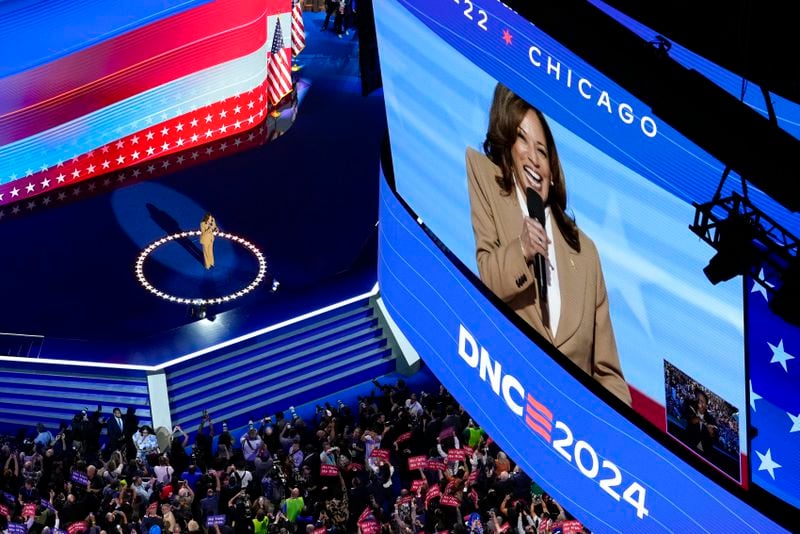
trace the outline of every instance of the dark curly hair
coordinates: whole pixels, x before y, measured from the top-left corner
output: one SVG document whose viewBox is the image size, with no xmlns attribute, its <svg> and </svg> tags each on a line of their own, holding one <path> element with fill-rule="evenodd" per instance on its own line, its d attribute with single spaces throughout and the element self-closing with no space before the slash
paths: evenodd
<svg viewBox="0 0 800 534">
<path fill-rule="evenodd" d="M 541 122 L 544 132 L 549 156 L 550 172 L 552 182 L 549 189 L 548 202 L 553 217 L 559 229 L 567 242 L 576 252 L 580 252 L 579 233 L 574 219 L 567 214 L 567 195 L 564 175 L 552 133 L 544 116 L 539 110 L 514 93 L 502 83 L 498 83 L 495 90 L 489 118 L 489 123 L 483 148 L 488 158 L 500 168 L 501 174 L 496 177 L 497 184 L 506 195 L 511 194 L 514 189 L 513 162 L 511 150 L 517 138 L 518 128 L 528 111 L 533 111 Z"/>
</svg>

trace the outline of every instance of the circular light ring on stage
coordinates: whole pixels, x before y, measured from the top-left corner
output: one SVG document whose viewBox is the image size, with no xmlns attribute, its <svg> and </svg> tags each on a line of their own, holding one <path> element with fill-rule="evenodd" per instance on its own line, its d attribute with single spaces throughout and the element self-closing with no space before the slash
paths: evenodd
<svg viewBox="0 0 800 534">
<path fill-rule="evenodd" d="M 188 304 L 200 306 L 227 303 L 242 297 L 255 289 L 266 277 L 267 266 L 263 255 L 257 247 L 245 239 L 230 233 L 216 232 L 215 237 L 229 240 L 242 245 L 254 255 L 258 263 L 258 274 L 247 286 L 240 290 L 224 296 L 206 299 L 178 297 L 164 292 L 153 286 L 144 276 L 143 265 L 148 256 L 157 248 L 172 241 L 200 235 L 200 230 L 175 233 L 161 238 L 147 246 L 140 254 L 135 264 L 135 274 L 140 284 L 148 291 L 156 296 L 168 301 L 180 304 Z"/>
</svg>

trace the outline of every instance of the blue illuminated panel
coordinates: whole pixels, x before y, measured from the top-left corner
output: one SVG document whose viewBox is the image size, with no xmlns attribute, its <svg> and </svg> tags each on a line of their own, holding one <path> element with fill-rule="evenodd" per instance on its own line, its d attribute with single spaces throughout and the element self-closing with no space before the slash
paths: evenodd
<svg viewBox="0 0 800 534">
<path fill-rule="evenodd" d="M 535 480 L 592 530 L 631 532 L 784 532 L 780 527 L 688 465 L 617 412 L 538 347 L 517 326 L 495 309 L 475 286 L 475 280 L 461 272 L 424 231 L 384 182 L 381 189 L 379 258 L 379 279 L 382 296 L 391 316 L 444 385 L 491 436 Z"/>
</svg>

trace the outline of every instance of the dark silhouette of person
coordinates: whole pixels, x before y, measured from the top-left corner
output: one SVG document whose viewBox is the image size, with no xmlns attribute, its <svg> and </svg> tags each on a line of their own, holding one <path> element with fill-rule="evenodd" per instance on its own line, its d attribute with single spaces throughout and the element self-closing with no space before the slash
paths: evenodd
<svg viewBox="0 0 800 534">
<path fill-rule="evenodd" d="M 696 452 L 709 459 L 713 458 L 714 448 L 719 436 L 718 426 L 715 418 L 708 410 L 708 396 L 700 388 L 696 388 L 692 399 L 688 399 L 684 402 L 683 411 L 683 416 L 687 423 L 684 432 L 684 442 Z"/>
</svg>

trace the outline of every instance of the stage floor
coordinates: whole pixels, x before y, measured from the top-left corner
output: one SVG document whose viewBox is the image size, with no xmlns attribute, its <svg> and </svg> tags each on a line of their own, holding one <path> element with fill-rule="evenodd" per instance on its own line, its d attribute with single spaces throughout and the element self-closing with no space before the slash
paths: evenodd
<svg viewBox="0 0 800 534">
<path fill-rule="evenodd" d="M 319 31 L 325 13 L 306 13 L 307 47 L 300 56 L 300 79 L 305 86 L 294 125 L 282 136 L 262 146 L 154 180 L 144 181 L 76 202 L 0 219 L 0 237 L 5 253 L 0 266 L 2 305 L 0 309 L 0 332 L 44 336 L 34 354 L 45 358 L 153 365 L 370 290 L 376 282 L 374 233 L 377 220 L 379 149 L 386 125 L 381 91 L 362 98 L 358 70 L 358 41 Z M 189 305 L 172 303 L 147 291 L 135 276 L 136 259 L 147 245 L 171 233 L 197 229 L 205 211 L 214 214 L 221 230 L 245 238 L 264 254 L 268 277 L 249 293 L 233 301 L 209 306 L 208 313 L 215 321 L 193 317 Z M 187 238 L 162 245 L 148 257 L 145 270 L 149 282 L 163 291 L 206 297 L 237 292 L 252 281 L 258 270 L 253 254 L 231 240 L 217 240 L 215 269 L 206 272 L 198 256 L 200 244 Z M 281 283 L 276 293 L 270 290 L 272 276 Z"/>
</svg>

